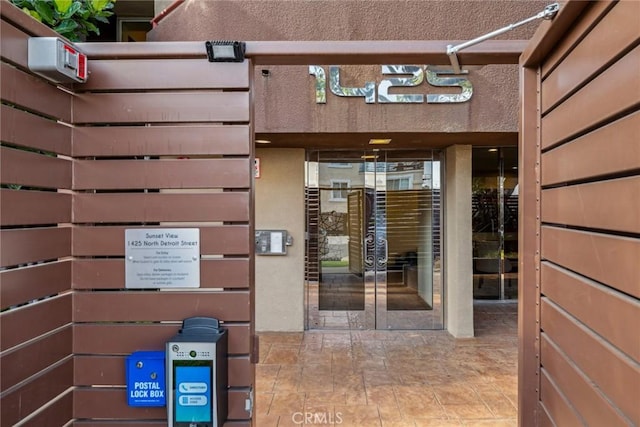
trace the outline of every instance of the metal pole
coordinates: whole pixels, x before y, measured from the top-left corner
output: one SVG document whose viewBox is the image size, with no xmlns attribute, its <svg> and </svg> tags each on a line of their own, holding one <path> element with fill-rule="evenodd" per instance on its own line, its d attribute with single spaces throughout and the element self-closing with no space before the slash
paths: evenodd
<svg viewBox="0 0 640 427">
<path fill-rule="evenodd" d="M 550 20 L 555 16 L 559 9 L 559 3 L 554 3 L 545 7 L 544 10 L 533 16 L 518 22 L 499 29 L 471 40 L 457 45 L 448 45 L 446 53 L 449 57 L 455 73 L 460 75 L 461 71 L 459 61 L 456 54 L 461 50 L 479 43 L 505 33 L 525 24 L 538 19 Z"/>
</svg>

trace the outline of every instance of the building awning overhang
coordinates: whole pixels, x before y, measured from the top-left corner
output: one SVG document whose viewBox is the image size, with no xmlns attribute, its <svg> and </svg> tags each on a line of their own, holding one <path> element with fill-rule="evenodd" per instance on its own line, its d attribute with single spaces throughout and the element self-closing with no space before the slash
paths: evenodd
<svg viewBox="0 0 640 427">
<path fill-rule="evenodd" d="M 416 64 L 449 65 L 450 61 L 446 53 L 447 46 L 461 42 L 453 40 L 437 40 L 433 41 L 247 41 L 245 56 L 251 59 L 255 65 L 292 65 L 331 64 L 350 65 L 373 64 Z M 78 45 L 90 58 L 101 59 L 116 58 L 125 59 L 173 57 L 196 58 L 206 58 L 205 41 L 180 42 L 126 43 L 117 44 L 109 43 L 79 43 Z M 519 58 L 528 43 L 528 40 L 489 40 L 458 53 L 460 63 L 466 65 L 518 64 Z"/>
</svg>

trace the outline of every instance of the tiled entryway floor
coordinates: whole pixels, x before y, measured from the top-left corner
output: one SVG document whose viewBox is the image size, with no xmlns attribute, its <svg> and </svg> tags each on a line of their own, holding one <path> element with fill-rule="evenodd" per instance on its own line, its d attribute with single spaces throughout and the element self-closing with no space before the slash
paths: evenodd
<svg viewBox="0 0 640 427">
<path fill-rule="evenodd" d="M 446 331 L 310 331 L 303 333 L 265 333 L 260 335 L 260 361 L 256 370 L 256 426 L 262 427 L 307 426 L 329 425 L 374 427 L 471 426 L 517 426 L 517 304 L 513 302 L 476 302 L 474 309 L 476 338 L 455 340 Z"/>
</svg>

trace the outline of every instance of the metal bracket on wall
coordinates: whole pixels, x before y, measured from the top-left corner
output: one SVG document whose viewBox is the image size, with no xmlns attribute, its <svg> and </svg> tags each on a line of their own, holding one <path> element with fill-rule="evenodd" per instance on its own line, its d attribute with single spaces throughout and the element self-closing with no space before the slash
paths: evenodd
<svg viewBox="0 0 640 427">
<path fill-rule="evenodd" d="M 514 29 L 520 26 L 538 19 L 552 20 L 560 9 L 559 3 L 554 3 L 545 7 L 544 10 L 533 16 L 526 19 L 494 31 L 466 42 L 456 45 L 448 45 L 446 53 L 449 57 L 453 69 L 456 74 L 460 74 L 461 72 L 460 64 L 456 53 L 461 50 L 487 40 Z"/>
</svg>

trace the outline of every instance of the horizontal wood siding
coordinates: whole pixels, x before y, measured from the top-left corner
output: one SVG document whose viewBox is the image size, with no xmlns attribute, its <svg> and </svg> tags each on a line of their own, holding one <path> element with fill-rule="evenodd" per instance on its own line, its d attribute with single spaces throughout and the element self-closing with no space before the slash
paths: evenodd
<svg viewBox="0 0 640 427">
<path fill-rule="evenodd" d="M 49 189 L 70 188 L 71 184 L 71 176 L 72 170 L 70 161 L 58 158 L 51 155 L 44 155 L 26 151 L 21 149 L 17 149 L 1 147 L 0 152 L 0 173 L 2 182 L 10 184 L 22 183 L 22 185 L 29 187 L 37 187 Z"/>
<path fill-rule="evenodd" d="M 248 222 L 250 213 L 248 192 L 189 193 L 142 193 L 74 193 L 74 223 L 92 223 L 179 222 Z"/>
<path fill-rule="evenodd" d="M 68 257 L 71 244 L 71 228 L 67 227 L 63 228 L 59 227 L 45 227 L 41 228 L 34 228 L 12 229 L 1 230 L 0 233 L 4 247 L 11 250 L 3 250 L 0 254 L 0 263 L 3 267 L 34 263 L 44 260 L 50 260 Z"/>
<path fill-rule="evenodd" d="M 142 96 L 138 93 L 86 93 L 77 95 L 73 98 L 74 124 L 96 123 L 153 123 L 164 122 L 168 123 L 189 122 L 249 122 L 249 97 L 248 92 L 194 92 L 164 92 L 160 93 L 146 92 Z"/>
<path fill-rule="evenodd" d="M 72 139 L 73 171 L 73 223 L 72 236 L 73 328 L 75 363 L 74 417 L 79 419 L 77 425 L 126 425 L 162 423 L 166 416 L 166 408 L 139 408 L 127 406 L 124 387 L 125 355 L 138 350 L 164 350 L 165 342 L 178 332 L 183 319 L 195 316 L 215 317 L 223 321 L 229 332 L 229 421 L 247 423 L 251 415 L 243 408 L 254 382 L 253 366 L 250 362 L 253 330 L 253 282 L 252 225 L 253 145 L 250 118 L 250 63 L 211 64 L 205 58 L 195 59 L 174 58 L 169 55 L 161 58 L 89 58 L 91 74 L 88 84 L 74 86 Z M 200 237 L 200 289 L 161 290 L 155 289 L 126 289 L 125 230 L 146 228 L 198 228 Z"/>
<path fill-rule="evenodd" d="M 53 153 L 70 156 L 71 154 L 71 137 L 72 129 L 55 121 L 25 111 L 10 107 L 6 105 L 0 105 L 0 111 L 2 122 L 0 127 L 2 141 L 8 144 L 34 149 L 49 153 Z M 46 134 L 46 138 L 41 137 Z"/>
<path fill-rule="evenodd" d="M 45 295 L 55 295 L 63 292 L 69 289 L 71 278 L 71 259 L 34 265 L 22 268 L 17 268 L 0 271 L 0 297 L 3 307 L 15 306 L 20 305 L 39 298 Z"/>
<path fill-rule="evenodd" d="M 119 355 L 131 353 L 143 349 L 163 349 L 164 343 L 176 334 L 180 328 L 180 322 L 171 324 L 165 323 L 128 324 L 124 323 L 115 324 L 105 323 L 88 324 L 82 323 L 73 324 L 73 346 L 75 354 L 88 355 L 94 354 L 105 355 Z M 250 352 L 250 328 L 248 323 L 235 323 L 227 325 L 229 333 L 229 354 L 239 356 Z M 96 340 L 94 336 L 100 336 L 101 340 Z"/>
<path fill-rule="evenodd" d="M 0 208 L 0 223 L 4 226 L 14 226 L 27 225 L 31 226 L 42 225 L 48 225 L 71 222 L 71 195 L 63 193 L 38 191 L 23 189 L 3 189 L 0 190 L 0 197 L 2 201 Z"/>
<path fill-rule="evenodd" d="M 231 155 L 243 155 L 248 156 L 251 152 L 251 138 L 249 126 L 245 125 L 232 125 L 224 126 L 208 124 L 183 124 L 176 126 L 159 124 L 154 126 L 81 127 L 73 127 L 73 153 L 74 157 L 107 156 L 179 156 L 183 157 L 192 156 Z"/>
<path fill-rule="evenodd" d="M 158 59 L 153 61 L 142 59 L 114 59 L 108 60 L 90 61 L 88 65 L 92 77 L 84 84 L 75 86 L 76 92 L 94 91 L 134 90 L 138 91 L 149 89 L 177 90 L 230 89 L 240 88 L 245 90 L 249 85 L 247 67 L 245 63 L 232 63 L 225 65 L 225 73 L 216 72 L 220 67 L 201 59 L 184 59 L 177 61 L 173 59 Z"/>
<path fill-rule="evenodd" d="M 126 362 L 126 356 L 84 356 L 80 355 L 75 357 L 74 364 L 74 384 L 80 386 L 101 385 L 126 386 L 125 373 L 121 368 Z M 228 368 L 231 387 L 244 386 L 251 380 L 248 374 L 251 372 L 249 357 L 233 357 L 228 360 Z"/>
<path fill-rule="evenodd" d="M 124 255 L 125 248 L 124 244 L 125 229 L 136 227 L 112 226 L 106 226 L 102 227 L 73 227 L 73 256 L 87 256 L 97 252 L 107 256 Z M 248 225 L 213 225 L 213 226 L 200 226 L 200 244 L 202 252 L 209 255 L 230 255 L 247 254 L 249 250 L 249 245 L 251 238 Z M 235 261 L 229 259 L 224 262 Z"/>
<path fill-rule="evenodd" d="M 26 384 L 26 385 L 8 393 L 0 399 L 0 415 L 3 425 L 11 426 L 32 413 L 46 404 L 53 398 L 66 393 L 70 393 L 70 389 L 73 385 L 73 367 L 74 363 L 72 358 L 68 358 L 62 362 L 53 366 L 51 369 Z M 70 412 L 60 411 L 57 409 L 55 414 L 50 413 L 50 422 L 46 422 L 38 425 L 62 425 L 67 422 Z M 60 419 L 61 424 L 54 424 L 53 420 Z"/>
<path fill-rule="evenodd" d="M 67 93 L 39 77 L 22 71 L 5 63 L 1 63 L 0 70 L 2 74 L 2 79 L 0 83 L 1 90 L 1 94 L 3 101 L 10 103 L 21 109 L 36 112 L 54 119 L 58 119 L 68 123 L 71 121 L 71 96 Z"/>
<path fill-rule="evenodd" d="M 73 270 L 73 289 L 122 289 L 125 281 L 125 259 L 81 259 L 74 261 Z M 222 258 L 214 259 L 200 260 L 200 288 L 234 289 L 249 287 L 249 275 L 250 267 L 248 258 Z"/>
<path fill-rule="evenodd" d="M 572 96 L 552 110 L 546 113 L 542 119 L 542 130 L 543 148 L 547 148 L 563 142 L 602 125 L 604 121 L 610 121 L 640 105 L 637 95 L 640 84 L 640 75 L 637 71 L 640 67 L 640 45 L 624 56 L 584 85 Z M 593 98 L 594 93 L 602 94 L 596 103 Z"/>
<path fill-rule="evenodd" d="M 563 39 L 541 65 L 540 96 L 542 112 L 530 119 L 540 121 L 540 181 L 538 185 L 541 195 L 540 236 L 541 254 L 539 260 L 533 260 L 540 271 L 539 310 L 540 402 L 539 425 L 640 425 L 640 337 L 638 330 L 640 319 L 640 145 L 640 20 L 640 3 L 633 1 L 591 3 L 575 23 L 569 26 Z"/>
<path fill-rule="evenodd" d="M 20 27 L 13 23 L 35 21 L 4 0 L 0 8 L 1 99 L 0 114 L 0 226 L 0 398 L 0 424 L 9 426 L 21 423 L 25 426 L 64 425 L 72 419 L 73 358 L 72 351 L 71 228 L 72 197 L 69 193 L 72 181 L 71 136 L 71 95 L 42 78 L 27 71 L 27 40 L 29 36 L 51 35 L 51 31 L 42 25 Z"/>
<path fill-rule="evenodd" d="M 248 188 L 250 183 L 250 177 L 248 173 L 250 167 L 248 159 L 166 159 L 158 161 L 138 160 L 105 160 L 101 161 L 85 160 L 79 160 L 74 163 L 73 171 L 75 182 L 74 188 L 78 190 L 93 189 L 97 190 L 132 189 L 174 189 L 178 188 L 193 189 L 207 189 L 223 187 L 228 188 Z"/>
</svg>

